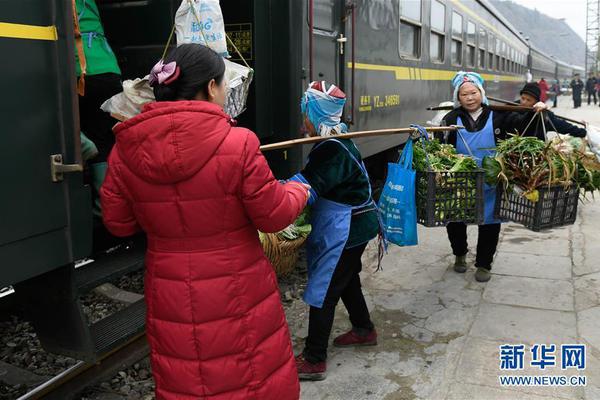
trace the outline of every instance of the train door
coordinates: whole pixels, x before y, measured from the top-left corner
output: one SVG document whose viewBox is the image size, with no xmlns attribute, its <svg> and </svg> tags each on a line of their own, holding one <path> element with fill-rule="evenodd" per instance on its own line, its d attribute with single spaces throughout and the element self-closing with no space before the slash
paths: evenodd
<svg viewBox="0 0 600 400">
<path fill-rule="evenodd" d="M 28 279 L 72 262 L 77 253 L 87 251 L 79 246 L 73 247 L 73 235 L 90 244 L 90 239 L 85 232 L 91 232 L 91 217 L 86 220 L 85 213 L 89 213 L 89 194 L 83 186 L 81 173 L 67 173 L 80 171 L 79 142 L 74 81 L 73 35 L 70 2 L 63 1 L 31 0 L 25 1 L 0 2 L 0 14 L 3 20 L 0 24 L 0 51 L 3 57 L 0 73 L 3 78 L 3 94 L 0 98 L 1 124 L 0 147 L 2 194 L 0 198 L 0 288 Z M 78 225 L 83 233 L 74 235 L 70 227 L 81 222 L 79 215 L 89 224 Z M 84 207 L 80 212 L 73 211 L 78 207 Z"/>
<path fill-rule="evenodd" d="M 343 15 L 345 11 L 345 5 L 343 0 L 308 0 L 309 7 L 308 14 L 310 24 L 312 13 L 312 38 L 312 42 L 308 47 L 312 47 L 311 62 L 312 60 L 311 76 L 311 80 L 324 80 L 333 83 L 344 89 L 344 65 L 345 55 L 348 49 L 343 20 Z"/>
</svg>

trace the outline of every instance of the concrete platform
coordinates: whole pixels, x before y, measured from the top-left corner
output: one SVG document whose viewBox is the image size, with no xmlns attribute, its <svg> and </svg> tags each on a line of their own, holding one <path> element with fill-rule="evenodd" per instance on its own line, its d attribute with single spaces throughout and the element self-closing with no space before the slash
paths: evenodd
<svg viewBox="0 0 600 400">
<path fill-rule="evenodd" d="M 380 338 L 378 347 L 358 349 L 330 349 L 327 380 L 320 382 L 302 383 L 302 400 L 384 399 L 389 400 L 412 399 L 451 400 L 474 399 L 488 400 L 600 399 L 600 200 L 580 204 L 578 220 L 575 225 L 536 234 L 514 224 L 504 224 L 491 282 L 481 284 L 474 280 L 474 267 L 464 274 L 456 274 L 451 267 L 453 259 L 444 228 L 419 228 L 419 246 L 408 248 L 392 247 L 383 264 L 383 271 L 374 272 L 375 248 L 369 248 L 364 260 L 363 285 Z M 500 370 L 499 347 L 504 344 L 525 344 L 527 352 L 534 343 L 562 345 L 576 343 L 587 344 L 587 369 L 583 371 L 548 368 L 543 371 L 528 364 L 530 354 L 526 354 L 524 370 L 510 373 Z M 587 387 L 502 386 L 499 382 L 499 374 L 587 376 Z M 571 99 L 561 98 L 556 113 L 592 122 L 600 127 L 600 107 L 586 106 L 573 111 Z M 344 307 L 340 305 L 336 317 L 333 335 L 350 328 Z M 296 350 L 300 350 L 307 326 L 305 321 L 293 334 Z M 470 249 L 475 249 L 476 229 L 469 228 Z M 471 266 L 475 259 L 469 254 Z"/>
</svg>

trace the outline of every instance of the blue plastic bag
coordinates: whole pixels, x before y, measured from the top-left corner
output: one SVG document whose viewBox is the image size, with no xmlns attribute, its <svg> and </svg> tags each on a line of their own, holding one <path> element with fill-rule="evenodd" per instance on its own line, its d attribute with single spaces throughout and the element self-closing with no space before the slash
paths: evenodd
<svg viewBox="0 0 600 400">
<path fill-rule="evenodd" d="M 413 153 L 413 142 L 410 138 L 406 144 L 398 163 L 388 163 L 388 175 L 379 202 L 384 230 L 388 241 L 400 246 L 412 246 L 418 244 L 417 227 L 417 216 L 415 195 L 416 181 L 416 173 L 412 167 Z"/>
</svg>

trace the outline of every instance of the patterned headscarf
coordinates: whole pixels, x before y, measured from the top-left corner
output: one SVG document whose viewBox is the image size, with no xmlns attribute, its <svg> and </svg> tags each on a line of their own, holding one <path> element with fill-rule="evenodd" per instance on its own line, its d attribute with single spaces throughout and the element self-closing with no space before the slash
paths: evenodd
<svg viewBox="0 0 600 400">
<path fill-rule="evenodd" d="M 301 107 L 302 113 L 306 115 L 310 121 L 314 126 L 316 131 L 319 136 L 331 136 L 333 131 L 339 134 L 347 132 L 348 129 L 346 124 L 340 121 L 346 101 L 346 96 L 344 92 L 335 85 L 326 83 L 325 81 L 319 81 L 317 82 L 312 82 L 304 94 L 301 101 Z"/>
<path fill-rule="evenodd" d="M 482 103 L 487 105 L 489 103 L 487 98 L 483 87 L 484 83 L 484 80 L 481 75 L 475 72 L 458 71 L 452 80 L 452 84 L 454 88 L 453 99 L 455 107 L 461 106 L 458 97 L 460 87 L 465 83 L 472 83 L 478 88 L 481 93 L 482 97 Z"/>
</svg>

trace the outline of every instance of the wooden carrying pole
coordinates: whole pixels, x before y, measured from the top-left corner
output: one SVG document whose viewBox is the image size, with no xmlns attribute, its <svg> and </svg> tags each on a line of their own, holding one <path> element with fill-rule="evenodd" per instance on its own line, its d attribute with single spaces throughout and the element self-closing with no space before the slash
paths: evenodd
<svg viewBox="0 0 600 400">
<path fill-rule="evenodd" d="M 520 104 L 518 103 L 505 100 L 488 96 L 488 99 L 497 102 L 502 103 L 508 105 L 514 105 L 519 106 Z M 582 121 L 576 120 L 562 116 L 555 114 L 555 116 L 564 120 L 584 126 L 587 125 Z"/>
<path fill-rule="evenodd" d="M 338 135 L 326 136 L 320 136 L 296 139 L 264 145 L 260 147 L 261 151 L 266 151 L 292 147 L 292 146 L 310 144 L 316 143 L 338 137 L 345 139 L 361 138 L 366 137 L 381 136 L 399 134 L 409 134 L 418 132 L 417 128 L 398 128 L 396 129 L 388 129 L 365 131 L 351 132 Z M 452 125 L 453 126 L 439 127 L 423 127 L 428 132 L 442 132 L 464 128 L 460 126 Z"/>
<path fill-rule="evenodd" d="M 526 107 L 522 106 L 502 105 L 488 105 L 488 108 L 494 111 L 533 111 L 533 108 Z M 438 106 L 436 107 L 429 107 L 426 109 L 432 111 L 445 110 L 451 110 L 455 108 L 452 106 Z"/>
<path fill-rule="evenodd" d="M 488 99 L 494 101 L 504 103 L 504 105 L 488 105 L 489 108 L 494 111 L 520 111 L 524 112 L 529 111 L 533 111 L 533 108 L 527 107 L 522 106 L 517 103 L 512 102 L 491 97 L 488 96 Z M 432 111 L 447 110 L 449 111 L 455 108 L 452 106 L 438 106 L 434 107 L 428 107 L 427 110 Z M 554 114 L 557 117 L 564 120 L 581 125 L 585 127 L 587 125 L 582 121 L 576 120 Z"/>
</svg>

